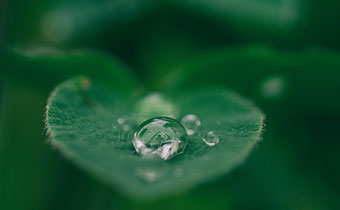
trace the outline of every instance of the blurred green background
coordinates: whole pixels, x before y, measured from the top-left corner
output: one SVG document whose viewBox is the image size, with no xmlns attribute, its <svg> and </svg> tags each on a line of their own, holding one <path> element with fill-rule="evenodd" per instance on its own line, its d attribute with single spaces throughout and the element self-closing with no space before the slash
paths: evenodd
<svg viewBox="0 0 340 210">
<path fill-rule="evenodd" d="M 0 59 L 0 210 L 46 209 L 249 209 L 340 209 L 340 135 L 339 131 L 340 109 L 340 2 L 336 0 L 215 0 L 167 0 L 163 1 L 143 0 L 31 0 L 5 0 L 0 3 L 1 44 Z M 188 87 L 211 85 L 222 85 L 232 89 L 253 100 L 266 114 L 266 130 L 261 141 L 246 162 L 231 173 L 214 181 L 201 185 L 188 192 L 150 202 L 141 201 L 125 196 L 96 180 L 66 160 L 46 142 L 44 131 L 44 106 L 53 87 L 65 79 L 80 74 L 88 74 L 95 77 L 101 74 L 96 62 L 105 63 L 107 58 L 119 61 L 126 71 L 132 71 L 144 87 L 152 89 Z M 78 56 L 71 53 L 81 50 L 92 52 L 85 56 Z"/>
</svg>

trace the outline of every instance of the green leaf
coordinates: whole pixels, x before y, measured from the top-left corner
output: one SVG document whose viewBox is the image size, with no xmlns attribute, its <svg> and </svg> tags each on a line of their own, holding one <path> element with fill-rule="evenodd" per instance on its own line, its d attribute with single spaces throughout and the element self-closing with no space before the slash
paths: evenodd
<svg viewBox="0 0 340 210">
<path fill-rule="evenodd" d="M 312 49 L 306 49 L 295 52 L 279 51 L 263 46 L 249 46 L 247 47 L 240 47 L 221 49 L 209 52 L 195 57 L 176 68 L 162 79 L 158 79 L 158 88 L 174 89 L 193 88 L 203 86 L 220 86 L 232 89 L 245 95 L 260 104 L 266 113 L 271 112 L 270 114 L 280 114 L 284 116 L 291 116 L 300 113 L 313 113 L 317 112 L 330 113 L 340 113 L 340 101 L 339 97 L 335 97 L 338 93 L 340 86 L 338 79 L 340 76 L 340 54 L 330 50 Z"/>
<path fill-rule="evenodd" d="M 177 117 L 189 114 L 198 115 L 202 123 L 200 131 L 203 134 L 213 130 L 220 139 L 219 143 L 212 147 L 207 146 L 198 135 L 187 137 L 189 144 L 184 153 L 166 161 L 155 159 L 143 158 L 134 151 L 132 140 L 133 129 L 126 131 L 116 126 L 117 119 L 123 116 L 133 116 L 143 114 L 143 108 L 137 112 L 135 106 L 141 108 L 139 101 L 132 97 L 122 93 L 118 90 L 106 89 L 95 83 L 89 86 L 89 79 L 82 77 L 67 81 L 58 86 L 51 95 L 47 105 L 46 124 L 52 144 L 78 165 L 95 175 L 100 179 L 118 188 L 125 193 L 141 198 L 150 199 L 186 190 L 202 182 L 206 182 L 212 179 L 227 173 L 232 169 L 244 161 L 259 139 L 263 126 L 263 114 L 250 103 L 233 93 L 223 89 L 197 89 L 165 94 L 164 97 L 176 107 L 176 113 L 171 113 Z"/>
<path fill-rule="evenodd" d="M 42 0 L 36 0 L 34 4 L 27 3 L 26 1 L 20 0 L 16 3 L 10 2 L 6 5 L 5 24 L 5 30 L 9 42 L 22 45 L 48 46 L 52 45 L 62 47 L 92 45 L 102 41 L 102 35 L 107 32 L 116 33 L 121 25 L 133 20 L 158 6 L 153 1 L 148 1 L 132 0 L 128 1 L 122 0 L 109 1 L 105 0 L 86 0 L 80 2 L 76 0 L 64 1 L 52 0 L 47 2 Z"/>
<path fill-rule="evenodd" d="M 267 32 L 286 33 L 295 30 L 302 20 L 305 15 L 303 8 L 303 3 L 299 0 L 289 3 L 283 0 L 232 0 L 224 1 L 216 0 L 208 1 L 186 0 L 171 0 L 172 3 L 185 8 L 198 12 L 202 15 L 214 20 L 216 22 L 227 26 L 237 30 L 241 30 L 244 34 L 245 28 L 247 32 L 252 31 L 251 36 L 269 33 Z"/>
<path fill-rule="evenodd" d="M 19 80 L 24 83 L 28 83 L 39 86 L 39 88 L 45 87 L 50 87 L 52 88 L 61 82 L 72 77 L 80 75 L 91 77 L 95 81 L 99 82 L 110 88 L 119 88 L 128 92 L 134 90 L 138 84 L 137 80 L 128 68 L 117 59 L 103 52 L 95 50 L 83 50 L 61 51 L 47 48 L 27 49 L 18 49 L 6 48 L 4 54 L 4 60 L 3 67 L 5 76 L 15 81 Z"/>
</svg>

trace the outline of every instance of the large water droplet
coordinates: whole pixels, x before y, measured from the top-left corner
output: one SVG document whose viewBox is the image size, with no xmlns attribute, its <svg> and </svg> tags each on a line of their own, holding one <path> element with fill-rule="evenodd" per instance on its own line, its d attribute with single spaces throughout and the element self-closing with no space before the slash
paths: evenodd
<svg viewBox="0 0 340 210">
<path fill-rule="evenodd" d="M 203 142 L 209 146 L 213 146 L 219 143 L 219 139 L 217 135 L 212 131 L 209 132 L 202 138 Z"/>
<path fill-rule="evenodd" d="M 187 143 L 185 138 L 186 134 L 185 128 L 176 120 L 172 118 L 166 117 L 156 117 L 148 120 L 142 123 L 138 128 L 134 135 L 133 142 L 135 149 L 140 155 L 145 156 L 158 156 L 164 160 L 169 159 L 179 154 L 183 153 Z"/>
<path fill-rule="evenodd" d="M 199 118 L 195 115 L 191 114 L 184 116 L 181 120 L 182 125 L 186 128 L 187 132 L 188 135 L 192 135 L 196 132 L 198 128 L 201 124 L 201 122 Z"/>
</svg>

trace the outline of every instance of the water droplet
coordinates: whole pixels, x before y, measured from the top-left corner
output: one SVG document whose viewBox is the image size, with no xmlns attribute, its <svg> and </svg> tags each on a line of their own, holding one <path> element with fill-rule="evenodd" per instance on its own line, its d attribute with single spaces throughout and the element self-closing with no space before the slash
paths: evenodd
<svg viewBox="0 0 340 210">
<path fill-rule="evenodd" d="M 181 119 L 182 126 L 183 125 L 185 127 L 188 135 L 192 135 L 196 132 L 198 128 L 201 124 L 201 122 L 197 116 L 192 114 L 190 114 L 185 116 Z"/>
<path fill-rule="evenodd" d="M 219 139 L 217 135 L 212 131 L 208 132 L 205 136 L 205 137 L 202 138 L 203 142 L 209 146 L 213 146 L 219 143 Z"/>
<path fill-rule="evenodd" d="M 140 155 L 145 156 L 158 156 L 164 160 L 169 159 L 183 152 L 187 144 L 185 137 L 186 133 L 185 128 L 176 120 L 172 118 L 166 117 L 156 117 L 148 120 L 142 123 L 137 129 L 134 135 L 133 142 L 135 149 Z"/>
</svg>

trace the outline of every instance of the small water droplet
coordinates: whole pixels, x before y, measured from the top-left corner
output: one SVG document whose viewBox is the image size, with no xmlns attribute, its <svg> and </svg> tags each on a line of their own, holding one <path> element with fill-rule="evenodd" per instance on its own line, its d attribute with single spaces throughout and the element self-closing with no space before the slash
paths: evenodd
<svg viewBox="0 0 340 210">
<path fill-rule="evenodd" d="M 192 135 L 196 132 L 198 128 L 201 124 L 201 122 L 199 118 L 195 115 L 191 114 L 184 116 L 181 120 L 182 125 L 185 127 L 188 135 Z"/>
<path fill-rule="evenodd" d="M 217 135 L 212 131 L 208 132 L 205 136 L 205 137 L 202 138 L 203 142 L 209 146 L 213 146 L 219 143 L 219 139 Z"/>
<path fill-rule="evenodd" d="M 185 137 L 186 133 L 185 128 L 176 120 L 172 118 L 166 117 L 156 117 L 148 120 L 144 122 L 138 127 L 133 139 L 133 144 L 137 153 L 143 156 L 159 156 L 161 159 L 166 160 L 171 158 L 183 152 L 187 144 Z"/>
<path fill-rule="evenodd" d="M 176 168 L 175 170 L 174 168 L 173 175 L 175 178 L 179 178 L 183 176 L 184 174 L 183 169 L 180 168 Z"/>
</svg>

